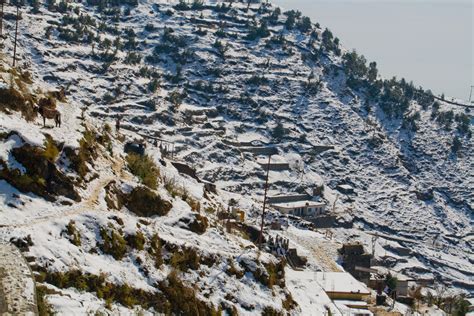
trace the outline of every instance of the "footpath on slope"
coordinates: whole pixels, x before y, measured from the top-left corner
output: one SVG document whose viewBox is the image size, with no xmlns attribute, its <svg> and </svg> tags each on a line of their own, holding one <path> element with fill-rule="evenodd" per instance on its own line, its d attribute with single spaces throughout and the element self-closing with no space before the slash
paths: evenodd
<svg viewBox="0 0 474 316">
<path fill-rule="evenodd" d="M 0 243 L 0 315 L 38 315 L 36 298 L 35 281 L 31 270 L 26 260 L 21 253 L 20 250 L 13 245 Z"/>
<path fill-rule="evenodd" d="M 303 247 L 307 250 L 312 254 L 314 259 L 324 272 L 342 272 L 341 268 L 336 264 L 335 259 L 330 255 L 335 255 L 336 249 L 335 245 L 330 245 L 330 241 L 327 241 L 323 239 L 315 238 L 308 238 L 304 236 L 297 235 L 288 231 L 284 233 L 290 238 L 290 240 L 296 241 L 299 245 Z"/>
<path fill-rule="evenodd" d="M 112 170 L 115 172 L 108 175 L 102 175 L 91 183 L 93 187 L 88 194 L 87 198 L 85 199 L 77 205 L 59 212 L 50 215 L 32 219 L 27 223 L 7 225 L 3 227 L 19 228 L 24 227 L 29 227 L 41 223 L 47 222 L 60 216 L 63 217 L 70 216 L 92 211 L 96 212 L 101 210 L 93 207 L 99 205 L 99 197 L 101 192 L 107 184 L 119 177 L 127 180 L 129 177 L 123 169 L 123 159 L 113 159 Z"/>
</svg>

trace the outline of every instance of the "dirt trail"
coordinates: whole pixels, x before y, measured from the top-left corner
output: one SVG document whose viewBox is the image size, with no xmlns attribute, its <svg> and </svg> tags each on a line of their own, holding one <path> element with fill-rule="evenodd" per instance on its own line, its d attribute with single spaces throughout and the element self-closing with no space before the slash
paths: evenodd
<svg viewBox="0 0 474 316">
<path fill-rule="evenodd" d="M 335 261 L 336 252 L 337 246 L 333 242 L 326 240 L 318 238 L 311 237 L 306 237 L 293 234 L 290 232 L 286 232 L 286 234 L 290 239 L 296 242 L 307 250 L 312 253 L 316 262 L 321 268 L 324 272 L 340 272 L 342 271 L 338 266 Z"/>
<path fill-rule="evenodd" d="M 112 181 L 120 178 L 125 179 L 130 179 L 131 177 L 124 169 L 124 161 L 120 158 L 111 158 L 114 160 L 107 159 L 105 163 L 112 163 L 112 169 L 115 173 L 106 174 L 105 172 L 97 179 L 88 184 L 93 187 L 86 198 L 82 200 L 79 204 L 68 207 L 60 208 L 56 213 L 42 217 L 38 217 L 27 223 L 8 225 L 5 227 L 16 228 L 28 227 L 42 223 L 47 222 L 60 216 L 62 218 L 87 212 L 97 212 L 104 211 L 97 207 L 99 204 L 99 197 L 103 189 Z"/>
</svg>

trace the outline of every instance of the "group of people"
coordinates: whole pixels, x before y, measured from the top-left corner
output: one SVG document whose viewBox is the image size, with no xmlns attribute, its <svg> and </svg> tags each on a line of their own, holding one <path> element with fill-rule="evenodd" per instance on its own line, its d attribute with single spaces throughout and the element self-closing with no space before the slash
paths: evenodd
<svg viewBox="0 0 474 316">
<path fill-rule="evenodd" d="M 268 244 L 271 250 L 280 256 L 285 256 L 288 251 L 289 247 L 289 239 L 276 235 L 275 237 L 269 236 L 268 239 Z"/>
</svg>

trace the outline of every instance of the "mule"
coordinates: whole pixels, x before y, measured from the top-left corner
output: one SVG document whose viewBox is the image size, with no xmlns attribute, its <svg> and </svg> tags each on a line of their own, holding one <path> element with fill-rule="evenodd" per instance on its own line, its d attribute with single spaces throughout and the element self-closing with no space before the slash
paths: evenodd
<svg viewBox="0 0 474 316">
<path fill-rule="evenodd" d="M 43 126 L 46 126 L 46 119 L 54 119 L 55 123 L 55 127 L 61 127 L 61 116 L 60 112 L 52 107 L 53 106 L 52 102 L 48 99 L 41 99 L 39 103 L 38 109 L 38 113 L 43 117 Z"/>
</svg>

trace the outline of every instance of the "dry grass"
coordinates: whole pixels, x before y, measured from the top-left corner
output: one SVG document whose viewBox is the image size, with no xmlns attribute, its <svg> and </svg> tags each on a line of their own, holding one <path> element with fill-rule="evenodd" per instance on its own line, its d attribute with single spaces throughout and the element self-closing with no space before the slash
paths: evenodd
<svg viewBox="0 0 474 316">
<path fill-rule="evenodd" d="M 157 187 L 159 172 L 158 168 L 152 159 L 148 156 L 143 156 L 131 153 L 127 155 L 126 159 L 131 172 L 140 179 L 143 184 L 152 189 L 156 189 Z"/>
</svg>

